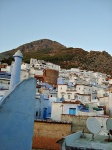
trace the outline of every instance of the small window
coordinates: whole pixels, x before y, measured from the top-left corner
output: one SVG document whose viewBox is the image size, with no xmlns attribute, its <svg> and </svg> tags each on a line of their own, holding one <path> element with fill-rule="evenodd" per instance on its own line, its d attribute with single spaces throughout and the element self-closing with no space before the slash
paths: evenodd
<svg viewBox="0 0 112 150">
<path fill-rule="evenodd" d="M 70 95 L 68 95 L 68 99 L 70 99 Z"/>
</svg>

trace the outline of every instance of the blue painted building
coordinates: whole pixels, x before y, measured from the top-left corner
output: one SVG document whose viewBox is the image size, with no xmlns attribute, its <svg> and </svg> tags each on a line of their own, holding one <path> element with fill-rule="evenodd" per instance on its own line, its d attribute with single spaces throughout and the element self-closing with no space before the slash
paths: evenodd
<svg viewBox="0 0 112 150">
<path fill-rule="evenodd" d="M 49 98 L 50 93 L 49 95 L 47 94 L 40 94 L 39 92 L 37 96 L 36 94 L 35 108 L 35 119 L 43 119 L 41 120 L 45 119 L 44 120 L 51 118 L 51 111 L 52 107 L 51 109 L 52 105 L 52 102 L 56 102 L 57 100 L 57 98 L 56 97 L 52 97 L 52 94 Z"/>
</svg>

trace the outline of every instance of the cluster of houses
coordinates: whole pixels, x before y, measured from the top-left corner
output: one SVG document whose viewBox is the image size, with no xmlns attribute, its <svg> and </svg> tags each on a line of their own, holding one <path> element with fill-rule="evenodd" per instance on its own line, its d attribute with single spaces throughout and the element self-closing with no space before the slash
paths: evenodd
<svg viewBox="0 0 112 150">
<path fill-rule="evenodd" d="M 38 60 L 31 58 L 30 60 L 30 64 L 29 64 L 22 62 L 21 66 L 20 79 L 21 81 L 30 77 L 33 77 L 37 79 L 35 107 L 35 119 L 53 119 L 51 120 L 61 121 L 61 115 L 64 114 L 75 115 L 75 116 L 79 115 L 94 116 L 102 116 L 106 115 L 108 116 L 112 116 L 112 79 L 110 75 L 105 74 L 97 72 L 82 70 L 78 68 L 65 69 L 61 69 L 61 67 L 52 63 L 46 62 L 43 60 Z M 12 62 L 10 66 L 6 64 L 0 64 L 0 98 L 2 98 L 5 93 L 9 90 L 10 81 L 12 68 L 14 63 Z M 52 83 L 51 81 L 52 78 Z"/>
<path fill-rule="evenodd" d="M 84 141 L 82 147 L 92 149 L 92 147 L 97 146 L 96 149 L 99 149 L 102 142 L 102 137 L 104 138 L 102 146 L 106 146 L 108 150 L 112 148 L 110 136 L 112 129 L 112 119 L 109 120 L 108 130 L 107 132 L 106 125 L 106 121 L 112 117 L 112 79 L 110 75 L 104 74 L 97 72 L 82 70 L 78 68 L 63 69 L 58 65 L 41 60 L 31 59 L 29 64 L 22 62 L 22 53 L 19 51 L 17 51 L 14 56 L 15 60 L 10 66 L 7 64 L 0 64 L 0 104 L 1 108 L 0 119 L 3 125 L 0 131 L 2 135 L 0 139 L 1 143 L 0 147 L 6 146 L 6 150 L 8 148 L 5 142 L 10 136 L 10 132 L 15 133 L 15 130 L 17 130 L 16 134 L 11 135 L 15 140 L 16 144 L 11 144 L 15 142 L 10 140 L 9 144 L 14 150 L 17 143 L 21 150 L 23 146 L 20 141 L 24 141 L 26 135 L 28 138 L 28 144 L 24 143 L 24 145 L 27 149 L 31 148 L 31 142 L 33 130 L 33 122 L 35 118 L 34 135 L 37 134 L 33 139 L 33 145 L 35 140 L 36 139 L 43 138 L 43 134 L 40 138 L 39 132 L 42 126 L 42 122 L 45 126 L 52 128 L 47 124 L 51 124 L 55 135 L 57 131 L 57 125 L 53 124 L 62 124 L 62 128 L 66 127 L 71 131 L 67 132 L 71 135 L 66 134 L 62 129 L 62 135 L 58 135 L 63 139 L 57 141 L 61 146 L 62 150 L 69 149 L 80 148 L 80 140 Z M 87 135 L 82 132 L 86 125 L 86 120 L 90 117 L 95 117 L 100 123 L 103 129 L 106 134 L 106 136 L 99 135 L 99 139 L 97 139 L 97 145 L 95 141 L 89 142 L 90 146 L 88 148 L 88 142 L 87 138 L 90 139 L 91 135 Z M 10 122 L 13 122 L 13 129 L 6 132 L 6 128 L 10 128 Z M 110 143 L 105 144 L 105 140 L 108 134 Z M 45 132 L 41 131 L 45 136 L 49 131 L 46 130 Z M 24 126 L 29 129 L 28 132 L 24 130 Z M 16 124 L 14 123 L 20 124 L 20 130 Z M 48 141 L 48 137 L 44 137 L 44 141 L 47 138 Z M 95 129 L 97 131 L 97 123 Z M 22 132 L 21 139 L 19 137 Z M 67 136 L 63 138 L 63 135 L 67 135 Z M 19 119 L 21 120 L 17 119 L 17 114 Z M 51 139 L 54 140 L 54 137 Z M 92 130 L 94 131 L 94 127 Z M 38 144 L 38 142 L 35 143 Z"/>
</svg>

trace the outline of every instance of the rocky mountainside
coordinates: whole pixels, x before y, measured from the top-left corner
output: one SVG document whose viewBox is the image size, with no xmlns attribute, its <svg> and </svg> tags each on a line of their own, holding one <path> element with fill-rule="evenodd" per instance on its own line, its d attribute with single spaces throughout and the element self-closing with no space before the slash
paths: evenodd
<svg viewBox="0 0 112 150">
<path fill-rule="evenodd" d="M 6 62 L 10 64 L 12 60 L 12 56 L 19 48 L 22 52 L 24 57 L 23 60 L 23 61 L 29 63 L 30 58 L 42 59 L 46 61 L 52 62 L 59 65 L 63 68 L 69 68 L 74 67 L 78 68 L 79 67 L 82 69 L 95 71 L 104 73 L 109 74 L 112 76 L 112 56 L 110 55 L 105 51 L 100 52 L 98 51 L 89 51 L 91 52 L 86 51 L 81 48 L 68 48 L 61 44 L 55 41 L 52 41 L 47 39 L 43 39 L 41 40 L 40 40 L 25 44 L 17 48 L 0 54 L 0 60 L 1 58 L 2 62 Z"/>
</svg>

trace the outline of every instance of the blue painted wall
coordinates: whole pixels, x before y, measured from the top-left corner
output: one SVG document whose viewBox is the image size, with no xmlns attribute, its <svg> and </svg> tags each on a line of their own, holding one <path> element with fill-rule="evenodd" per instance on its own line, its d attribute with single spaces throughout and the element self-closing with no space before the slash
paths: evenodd
<svg viewBox="0 0 112 150">
<path fill-rule="evenodd" d="M 4 97 L 4 99 L 1 105 L 0 106 L 0 150 L 31 150 L 32 144 L 33 131 L 34 121 L 34 113 L 35 101 L 36 85 L 36 81 L 34 78 L 30 78 L 30 79 L 25 80 L 20 83 L 16 86 L 12 92 L 8 93 L 6 97 Z"/>
</svg>

